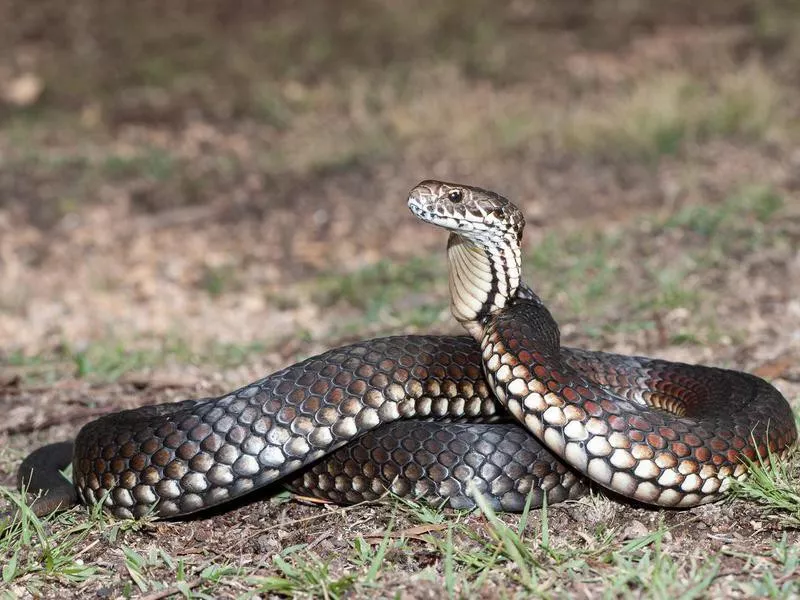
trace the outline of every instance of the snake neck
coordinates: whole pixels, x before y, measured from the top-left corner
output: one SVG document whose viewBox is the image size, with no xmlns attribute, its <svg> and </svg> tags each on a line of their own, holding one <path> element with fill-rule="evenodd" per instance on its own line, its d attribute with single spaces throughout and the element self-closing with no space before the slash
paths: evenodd
<svg viewBox="0 0 800 600">
<path fill-rule="evenodd" d="M 482 339 L 487 318 L 507 305 L 510 299 L 515 297 L 520 286 L 521 268 L 521 253 L 518 239 L 494 239 L 486 245 L 479 245 L 452 232 L 448 241 L 449 281 L 451 300 L 451 313 L 477 341 Z"/>
</svg>

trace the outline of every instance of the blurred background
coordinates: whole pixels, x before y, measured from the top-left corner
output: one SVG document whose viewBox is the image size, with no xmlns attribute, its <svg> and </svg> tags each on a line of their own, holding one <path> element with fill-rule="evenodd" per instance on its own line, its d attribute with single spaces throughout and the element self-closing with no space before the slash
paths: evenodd
<svg viewBox="0 0 800 600">
<path fill-rule="evenodd" d="M 405 207 L 406 192 L 421 179 L 432 177 L 490 187 L 522 204 L 528 219 L 526 276 L 553 307 L 568 340 L 625 350 L 732 344 L 753 338 L 746 325 L 739 336 L 722 328 L 746 307 L 772 330 L 787 331 L 769 315 L 786 313 L 791 293 L 796 222 L 790 219 L 800 181 L 800 30 L 797 1 L 759 0 L 480 1 L 348 0 L 339 2 L 237 1 L 5 0 L 0 5 L 0 344 L 7 380 L 63 373 L 113 378 L 131 369 L 160 368 L 165 361 L 233 367 L 248 363 L 254 373 L 342 341 L 393 332 L 458 330 L 448 316 L 443 233 L 415 222 Z M 767 242 L 766 256 L 730 281 L 730 266 L 754 255 Z M 731 308 L 712 294 L 748 288 Z"/>
<path fill-rule="evenodd" d="M 354 340 L 390 334 L 460 332 L 449 313 L 444 232 L 417 222 L 405 207 L 408 190 L 424 178 L 455 180 L 496 190 L 517 202 L 527 215 L 523 275 L 552 310 L 566 345 L 738 368 L 768 378 L 797 409 L 800 399 L 800 5 L 799 0 L 339 0 L 326 2 L 234 0 L 0 0 L 0 472 L 0 485 L 12 486 L 22 456 L 44 443 L 73 438 L 81 425 L 101 414 L 151 403 L 219 395 L 308 356 Z M 797 540 L 762 510 L 741 501 L 664 514 L 596 497 L 523 520 L 531 566 L 476 540 L 500 540 L 477 514 L 445 533 L 439 517 L 376 505 L 351 514 L 293 502 L 260 502 L 196 522 L 89 534 L 81 523 L 37 546 L 26 534 L 7 553 L 2 574 L 16 596 L 70 597 L 186 594 L 237 598 L 260 581 L 265 595 L 344 597 L 438 598 L 481 589 L 484 597 L 518 597 L 527 567 L 535 581 L 526 593 L 552 597 L 788 597 L 797 586 Z M 791 482 L 773 506 L 795 506 Z M 219 571 L 234 556 L 241 569 Z"/>
</svg>

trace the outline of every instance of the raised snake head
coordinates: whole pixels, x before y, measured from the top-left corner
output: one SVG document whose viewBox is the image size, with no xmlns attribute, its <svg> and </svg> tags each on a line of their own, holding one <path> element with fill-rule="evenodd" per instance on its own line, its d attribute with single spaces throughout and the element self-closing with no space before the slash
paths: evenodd
<svg viewBox="0 0 800 600">
<path fill-rule="evenodd" d="M 430 180 L 426 180 L 414 187 L 408 196 L 408 207 L 421 220 L 443 228 L 485 249 L 508 243 L 520 244 L 525 223 L 524 217 L 519 208 L 507 199 L 492 191 L 466 185 Z"/>
</svg>

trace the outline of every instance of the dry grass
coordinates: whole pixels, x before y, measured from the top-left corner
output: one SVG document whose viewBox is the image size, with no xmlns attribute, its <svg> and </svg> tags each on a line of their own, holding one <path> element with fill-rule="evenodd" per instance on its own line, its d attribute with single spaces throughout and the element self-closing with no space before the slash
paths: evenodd
<svg viewBox="0 0 800 600">
<path fill-rule="evenodd" d="M 682 72 L 663 72 L 648 80 L 636 81 L 632 88 L 598 106 L 594 103 L 579 107 L 566 117 L 557 135 L 566 149 L 583 153 L 634 160 L 653 160 L 663 155 L 674 154 L 690 144 L 698 144 L 717 138 L 757 142 L 774 139 L 777 135 L 788 134 L 779 125 L 785 122 L 777 113 L 785 101 L 781 96 L 781 89 L 759 63 L 750 63 L 740 70 L 724 74 L 715 81 L 709 82 L 693 78 Z"/>
</svg>

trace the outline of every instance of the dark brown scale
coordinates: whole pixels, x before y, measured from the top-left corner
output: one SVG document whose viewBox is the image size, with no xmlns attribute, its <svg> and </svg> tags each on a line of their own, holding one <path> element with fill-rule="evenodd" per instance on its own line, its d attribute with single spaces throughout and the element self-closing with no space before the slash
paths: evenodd
<svg viewBox="0 0 800 600">
<path fill-rule="evenodd" d="M 649 444 L 636 449 L 635 459 L 648 460 L 654 447 L 681 459 L 679 470 L 683 473 L 698 473 L 703 465 L 714 466 L 719 483 L 728 475 L 744 475 L 743 458 L 765 458 L 768 452 L 780 454 L 797 439 L 797 433 L 790 406 L 776 389 L 761 379 L 745 373 L 702 366 L 564 348 L 560 348 L 558 328 L 546 308 L 539 303 L 521 300 L 507 308 L 489 322 L 483 344 L 506 362 L 525 356 L 532 359 L 524 364 L 547 390 L 572 388 L 579 394 L 561 393 L 562 402 L 583 409 L 586 413 L 607 423 L 612 431 L 620 433 L 635 444 L 643 442 Z M 594 461 L 605 455 L 602 442 L 593 444 L 599 454 L 586 453 L 572 465 L 600 483 L 645 502 L 669 505 L 691 505 L 716 497 L 719 486 L 709 485 L 704 489 L 693 479 L 672 488 L 655 484 L 667 468 L 643 463 L 641 471 L 635 469 L 640 480 L 654 482 L 650 487 L 630 488 L 630 478 L 624 476 L 614 485 L 611 480 L 615 473 L 630 474 L 634 469 L 619 469 L 607 462 L 604 468 Z M 571 443 L 565 428 L 573 419 L 562 425 L 542 411 L 522 409 L 522 396 L 514 396 L 506 380 L 498 385 L 504 398 L 512 402 L 518 418 L 539 418 L 543 433 L 557 433 L 551 439 L 563 439 L 565 445 Z M 666 397 L 675 408 L 672 412 L 639 402 L 652 399 L 654 394 Z M 512 346 L 518 348 L 515 356 L 504 356 Z M 589 448 L 593 440 L 589 440 L 579 448 Z M 627 387 L 629 383 L 646 388 Z M 564 459 L 567 453 L 558 452 Z"/>
<path fill-rule="evenodd" d="M 83 501 L 94 502 L 116 488 L 137 489 L 136 495 L 112 493 L 106 501 L 117 516 L 128 517 L 146 513 L 151 507 L 138 499 L 156 498 L 156 514 L 174 516 L 212 506 L 279 479 L 325 455 L 329 457 L 301 476 L 308 488 L 335 500 L 358 501 L 390 485 L 397 491 L 419 492 L 436 501 L 446 498 L 452 506 L 468 506 L 474 501 L 466 496 L 466 480 L 474 478 L 479 489 L 505 490 L 501 496 L 489 498 L 497 507 L 521 507 L 521 489 L 529 489 L 547 474 L 557 473 L 559 484 L 549 492 L 553 500 L 579 494 L 578 479 L 562 467 L 543 467 L 553 463 L 553 458 L 518 427 L 513 435 L 501 424 L 406 423 L 407 437 L 385 426 L 397 418 L 399 402 L 425 395 L 449 419 L 497 412 L 482 378 L 476 343 L 465 337 L 408 336 L 367 342 L 333 350 L 288 368 L 226 396 L 125 411 L 104 417 L 83 427 L 76 440 L 73 463 L 76 487 Z M 385 433 L 360 438 L 357 444 L 345 447 L 347 469 L 332 467 L 330 453 L 357 437 L 377 430 Z M 495 452 L 493 442 L 510 444 L 531 461 L 527 467 L 510 459 L 508 452 Z M 313 484 L 314 472 L 323 466 L 335 485 Z M 482 443 L 483 454 L 471 448 L 466 437 Z M 501 486 L 494 480 L 502 475 L 509 480 Z M 486 456 L 495 454 L 496 463 L 486 462 Z M 541 503 L 541 492 L 536 492 L 534 504 Z M 375 459 L 385 463 L 376 470 Z M 391 390 L 400 382 L 404 389 Z"/>
<path fill-rule="evenodd" d="M 556 474 L 558 483 L 546 492 L 549 503 L 579 497 L 587 488 L 520 426 L 512 423 L 498 423 L 493 425 L 404 421 L 374 430 L 314 464 L 305 472 L 290 481 L 289 487 L 298 493 L 346 503 L 373 500 L 390 491 L 405 495 L 420 492 L 427 501 L 461 509 L 475 507 L 475 502 L 466 485 L 472 480 L 496 510 L 519 511 L 523 509 L 531 489 L 531 506 L 541 506 L 545 493 L 542 489 L 543 478 Z M 336 478 L 344 484 L 333 493 L 319 488 L 318 482 L 329 477 Z M 366 489 L 357 489 L 359 477 L 370 479 L 379 484 Z M 383 462 L 384 468 L 376 474 L 372 469 L 373 461 Z M 424 449 L 414 453 L 412 448 Z"/>
</svg>

